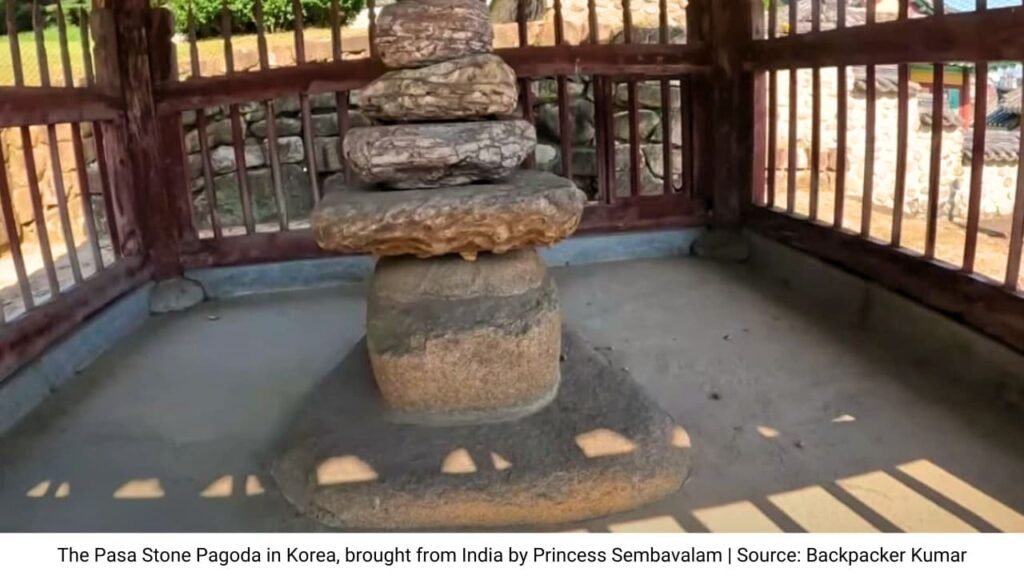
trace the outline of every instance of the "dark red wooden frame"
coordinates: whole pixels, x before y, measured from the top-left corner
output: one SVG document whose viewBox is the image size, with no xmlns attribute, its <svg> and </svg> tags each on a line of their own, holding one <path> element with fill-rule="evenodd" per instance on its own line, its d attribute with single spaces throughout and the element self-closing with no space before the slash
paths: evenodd
<svg viewBox="0 0 1024 576">
<path fill-rule="evenodd" d="M 583 231 L 608 231 L 704 225 L 747 226 L 765 235 L 861 274 L 959 319 L 1020 350 L 1024 350 L 1024 301 L 1010 272 L 1019 270 L 1024 232 L 1024 178 L 1019 184 L 1006 282 L 1001 285 L 930 259 L 842 231 L 842 202 L 837 203 L 834 226 L 826 227 L 773 210 L 775 149 L 766 150 L 767 118 L 776 118 L 765 90 L 769 71 L 787 69 L 962 60 L 1024 60 L 1024 9 L 1015 9 L 918 19 L 906 19 L 905 0 L 898 21 L 775 37 L 762 31 L 762 0 L 691 0 L 688 11 L 688 45 L 667 45 L 666 19 L 661 20 L 661 44 L 598 45 L 594 33 L 590 43 L 569 47 L 558 34 L 556 47 L 524 46 L 526 23 L 520 22 L 520 47 L 499 51 L 523 79 L 557 76 L 563 133 L 571 120 L 565 112 L 565 75 L 594 75 L 595 97 L 608 111 L 615 81 L 628 83 L 634 123 L 636 82 L 681 80 L 684 183 L 681 195 L 667 181 L 661 196 L 638 196 L 637 142 L 631 144 L 630 196 L 614 197 L 615 151 L 610 118 L 594 119 L 606 145 L 598 152 L 599 202 L 585 211 Z M 3 328 L 0 335 L 0 378 L 9 374 L 115 298 L 145 281 L 176 276 L 187 268 L 324 256 L 306 230 L 255 233 L 247 211 L 245 236 L 198 239 L 193 221 L 181 128 L 181 112 L 208 106 L 263 102 L 290 95 L 336 92 L 340 103 L 347 91 L 361 87 L 385 71 L 377 59 L 312 63 L 276 69 L 266 67 L 266 46 L 261 43 L 261 70 L 177 81 L 169 21 L 144 0 L 94 0 L 97 84 L 75 88 L 0 88 L 0 127 L 73 122 L 97 122 L 103 171 L 114 192 L 107 200 L 118 263 Z M 523 90 L 524 109 L 529 117 L 532 93 Z M 571 152 L 571 142 L 562 139 L 563 152 Z M 662 81 L 663 100 L 671 93 Z M 333 42 L 340 53 L 340 34 Z"/>
</svg>

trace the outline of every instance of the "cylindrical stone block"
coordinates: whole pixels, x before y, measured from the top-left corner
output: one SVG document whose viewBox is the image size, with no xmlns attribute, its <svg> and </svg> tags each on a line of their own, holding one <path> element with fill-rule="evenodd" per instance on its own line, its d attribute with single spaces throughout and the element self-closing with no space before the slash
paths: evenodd
<svg viewBox="0 0 1024 576">
<path fill-rule="evenodd" d="M 555 397 L 560 377 L 561 320 L 555 284 L 534 248 L 499 255 L 487 253 L 472 263 L 454 255 L 423 260 L 414 257 L 380 258 L 371 283 L 367 314 L 367 340 L 372 369 L 383 400 L 401 419 L 423 423 L 455 423 L 503 420 L 519 417 L 540 409 Z"/>
</svg>

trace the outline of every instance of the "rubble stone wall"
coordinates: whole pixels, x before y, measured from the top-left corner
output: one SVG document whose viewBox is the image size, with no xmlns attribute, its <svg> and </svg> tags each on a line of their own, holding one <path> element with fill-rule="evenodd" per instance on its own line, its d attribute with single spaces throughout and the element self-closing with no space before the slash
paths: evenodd
<svg viewBox="0 0 1024 576">
<path fill-rule="evenodd" d="M 908 106 L 908 124 L 907 177 L 903 211 L 910 216 L 922 216 L 926 213 L 930 174 L 932 126 L 924 120 L 931 112 L 920 105 L 920 88 L 912 84 Z M 898 98 L 891 90 L 879 89 L 876 94 L 873 181 L 873 204 L 892 209 L 895 195 L 898 121 Z M 940 175 L 940 215 L 960 221 L 966 217 L 970 170 L 964 151 L 964 129 L 958 126 L 944 126 Z M 856 82 L 854 70 L 847 71 L 847 164 L 846 197 L 863 198 L 867 126 L 867 101 L 863 82 Z M 834 67 L 821 70 L 821 139 L 822 169 L 820 177 L 823 190 L 834 191 L 837 147 L 837 111 L 838 76 Z M 982 218 L 1005 216 L 1012 212 L 1016 186 L 1017 161 L 986 161 L 983 181 Z M 797 123 L 797 181 L 800 188 L 808 186 L 812 127 L 812 71 L 800 69 L 797 73 L 796 117 Z M 789 101 L 790 80 L 788 71 L 778 71 L 777 151 L 778 190 L 784 193 L 788 160 L 790 110 Z"/>
</svg>

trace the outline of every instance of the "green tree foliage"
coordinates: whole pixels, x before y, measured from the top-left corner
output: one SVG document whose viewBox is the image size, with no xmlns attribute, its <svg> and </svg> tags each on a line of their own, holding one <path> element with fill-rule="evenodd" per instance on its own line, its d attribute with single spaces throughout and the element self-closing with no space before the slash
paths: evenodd
<svg viewBox="0 0 1024 576">
<path fill-rule="evenodd" d="M 7 2 L 14 2 L 15 22 L 15 26 L 19 32 L 32 31 L 32 17 L 33 5 L 31 1 L 21 0 L 0 0 L 0 34 L 7 35 L 7 25 L 6 18 Z M 41 0 L 40 5 L 44 23 L 49 23 L 55 20 L 55 11 L 50 10 L 48 5 L 53 4 L 53 1 Z"/>
<path fill-rule="evenodd" d="M 170 8 L 174 14 L 177 30 L 187 34 L 189 10 L 191 10 L 195 23 L 197 37 L 201 38 L 220 35 L 222 12 L 225 1 L 231 14 L 233 33 L 255 32 L 256 28 L 254 13 L 257 0 L 165 0 L 161 3 Z M 265 28 L 268 32 L 292 28 L 294 19 L 292 0 L 262 0 L 263 21 Z M 324 27 L 330 24 L 331 0 L 301 0 L 304 24 L 308 27 Z M 363 8 L 365 0 L 338 0 L 342 24 L 350 23 Z"/>
</svg>

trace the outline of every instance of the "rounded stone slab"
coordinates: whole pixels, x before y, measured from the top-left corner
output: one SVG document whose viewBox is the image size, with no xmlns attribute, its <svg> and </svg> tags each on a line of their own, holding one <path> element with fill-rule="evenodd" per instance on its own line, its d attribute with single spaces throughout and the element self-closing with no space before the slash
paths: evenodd
<svg viewBox="0 0 1024 576">
<path fill-rule="evenodd" d="M 498 56 L 486 54 L 470 56 L 417 69 L 400 70 L 387 73 L 365 87 L 360 94 L 360 110 L 370 117 L 390 121 L 451 120 L 513 114 L 518 106 L 518 93 L 515 72 Z"/>
<path fill-rule="evenodd" d="M 378 126 L 351 129 L 346 135 L 344 145 L 347 164 L 363 182 L 398 189 L 416 189 L 458 185 L 504 177 L 517 168 L 536 146 L 536 134 L 534 126 L 524 120 Z"/>
<path fill-rule="evenodd" d="M 551 245 L 571 235 L 579 224 L 586 201 L 585 195 L 569 180 L 546 172 L 518 171 L 500 182 L 431 190 L 379 191 L 344 184 L 338 177 L 325 182 L 325 197 L 313 212 L 311 220 L 316 242 L 325 250 L 347 253 L 367 253 L 379 256 L 411 255 L 425 257 L 456 253 L 503 252 L 530 246 Z"/>
<path fill-rule="evenodd" d="M 478 0 L 404 0 L 384 7 L 376 21 L 376 32 L 375 41 L 378 55 L 386 66 L 394 68 L 407 68 L 423 66 L 474 54 L 490 53 L 492 49 L 493 32 L 486 4 Z"/>
<path fill-rule="evenodd" d="M 501 527 L 572 522 L 633 509 L 676 492 L 689 474 L 689 436 L 641 390 L 633 378 L 569 329 L 562 334 L 561 384 L 556 398 L 542 410 L 518 420 L 487 424 L 435 427 L 395 422 L 381 405 L 363 344 L 359 343 L 311 395 L 297 416 L 270 471 L 285 498 L 304 514 L 332 527 L 368 530 Z"/>
<path fill-rule="evenodd" d="M 520 417 L 540 409 L 554 397 L 558 385 L 561 319 L 555 285 L 535 249 L 523 249 L 503 255 L 483 254 L 478 261 L 468 262 L 456 256 L 421 259 L 412 257 L 380 258 L 370 285 L 367 312 L 367 347 L 375 379 L 384 403 L 404 421 L 432 424 L 496 421 Z"/>
</svg>

